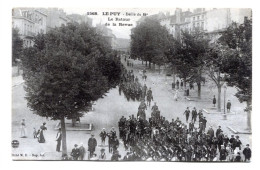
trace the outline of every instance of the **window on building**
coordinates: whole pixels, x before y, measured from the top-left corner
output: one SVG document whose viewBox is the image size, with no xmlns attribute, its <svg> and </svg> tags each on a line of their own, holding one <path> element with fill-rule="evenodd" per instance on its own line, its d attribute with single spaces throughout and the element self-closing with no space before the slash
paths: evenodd
<svg viewBox="0 0 260 170">
<path fill-rule="evenodd" d="M 200 23 L 199 25 L 199 21 L 197 24 L 197 27 L 199 27 Z"/>
<path fill-rule="evenodd" d="M 197 16 L 197 20 L 201 19 L 200 18 L 200 16 Z"/>
<path fill-rule="evenodd" d="M 193 17 L 194 22 L 195 21 L 195 17 Z"/>
<path fill-rule="evenodd" d="M 204 22 L 201 23 L 201 27 L 204 31 Z"/>
</svg>

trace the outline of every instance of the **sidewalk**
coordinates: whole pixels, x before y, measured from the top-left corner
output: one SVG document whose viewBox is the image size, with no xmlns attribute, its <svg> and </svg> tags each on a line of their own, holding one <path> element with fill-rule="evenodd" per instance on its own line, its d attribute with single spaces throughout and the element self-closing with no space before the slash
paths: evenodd
<svg viewBox="0 0 260 170">
<path fill-rule="evenodd" d="M 22 75 L 20 75 L 18 76 L 12 77 L 12 87 L 14 87 L 18 86 L 23 83 L 24 83 L 24 81 Z"/>
</svg>

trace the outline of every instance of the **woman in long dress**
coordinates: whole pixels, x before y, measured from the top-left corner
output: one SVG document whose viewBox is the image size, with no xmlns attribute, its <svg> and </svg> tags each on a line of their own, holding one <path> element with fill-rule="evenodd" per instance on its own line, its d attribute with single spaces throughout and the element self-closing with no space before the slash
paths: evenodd
<svg viewBox="0 0 260 170">
<path fill-rule="evenodd" d="M 38 140 L 39 143 L 45 143 L 44 132 L 46 129 L 47 131 L 47 127 L 44 125 L 46 125 L 45 121 L 42 126 L 40 128 L 40 134 Z"/>
<path fill-rule="evenodd" d="M 22 119 L 21 123 L 21 127 L 20 136 L 22 138 L 26 138 L 26 128 L 25 119 Z"/>
</svg>

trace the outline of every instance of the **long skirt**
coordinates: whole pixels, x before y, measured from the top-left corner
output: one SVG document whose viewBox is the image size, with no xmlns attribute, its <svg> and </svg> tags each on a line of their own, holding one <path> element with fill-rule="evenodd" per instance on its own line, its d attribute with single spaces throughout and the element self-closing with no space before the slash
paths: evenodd
<svg viewBox="0 0 260 170">
<path fill-rule="evenodd" d="M 26 137 L 26 127 L 25 126 L 21 126 L 20 137 Z"/>
<path fill-rule="evenodd" d="M 41 143 L 45 143 L 45 137 L 44 139 L 43 131 L 41 129 L 40 135 L 38 139 L 38 142 Z"/>
</svg>

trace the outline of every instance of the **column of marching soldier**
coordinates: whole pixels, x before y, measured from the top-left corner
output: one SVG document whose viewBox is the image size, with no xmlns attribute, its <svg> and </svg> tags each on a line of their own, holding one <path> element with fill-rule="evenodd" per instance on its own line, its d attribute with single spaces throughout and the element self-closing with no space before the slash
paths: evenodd
<svg viewBox="0 0 260 170">
<path fill-rule="evenodd" d="M 161 114 L 159 109 L 155 101 L 153 106 L 151 108 L 151 102 L 153 99 L 152 90 L 145 85 L 142 86 L 137 77 L 134 76 L 133 71 L 134 70 L 128 71 L 124 68 L 122 76 L 122 80 L 119 85 L 119 95 L 123 92 L 128 101 L 131 99 L 134 100 L 141 101 L 138 109 L 137 116 L 131 115 L 128 119 L 123 116 L 120 119 L 118 123 L 119 131 L 119 137 L 123 142 L 124 147 L 127 152 L 125 156 L 121 156 L 118 150 L 120 142 L 113 127 L 109 133 L 103 129 L 100 134 L 102 146 L 105 146 L 106 137 L 108 137 L 108 149 L 112 156 L 110 159 L 106 157 L 104 148 L 102 148 L 98 158 L 93 151 L 88 160 L 109 160 L 116 161 L 120 160 L 125 161 L 189 161 L 232 161 L 236 162 L 245 161 L 250 161 L 251 155 L 251 150 L 248 143 L 244 148 L 238 136 L 231 135 L 230 138 L 224 134 L 220 126 L 216 131 L 210 126 L 206 131 L 207 119 L 203 115 L 201 110 L 197 113 L 195 106 L 191 112 L 188 107 L 183 114 L 185 115 L 188 126 L 177 117 L 176 120 L 172 119 L 171 121 L 166 120 Z M 151 116 L 147 121 L 145 110 L 147 110 L 147 105 L 151 110 Z M 144 71 L 143 74 L 142 79 L 146 82 L 146 76 Z M 200 126 L 194 127 L 197 120 L 199 125 Z M 191 121 L 189 122 L 190 114 L 191 116 Z"/>
<path fill-rule="evenodd" d="M 125 149 L 128 151 L 122 160 L 129 161 L 201 161 L 232 161 L 236 162 L 245 161 L 250 161 L 251 155 L 251 150 L 248 143 L 241 154 L 242 144 L 238 136 L 231 135 L 230 139 L 227 135 L 224 135 L 220 125 L 215 133 L 211 125 L 206 132 L 206 117 L 203 116 L 202 109 L 197 114 L 196 107 L 193 108 L 192 112 L 187 108 L 184 113 L 187 124 L 191 113 L 191 120 L 188 126 L 177 118 L 176 120 L 172 119 L 170 123 L 165 117 L 161 116 L 159 109 L 155 102 L 151 109 L 151 117 L 146 121 L 145 111 L 147 108 L 145 101 L 145 97 L 143 97 L 138 110 L 137 117 L 131 116 L 127 119 L 124 116 L 120 119 L 118 124 L 119 128 L 119 136 L 123 141 Z M 197 129 L 194 125 L 198 118 L 199 125 Z M 149 103 L 147 102 L 148 106 L 150 107 Z M 242 153 L 243 155 L 243 161 L 242 158 Z"/>
</svg>

